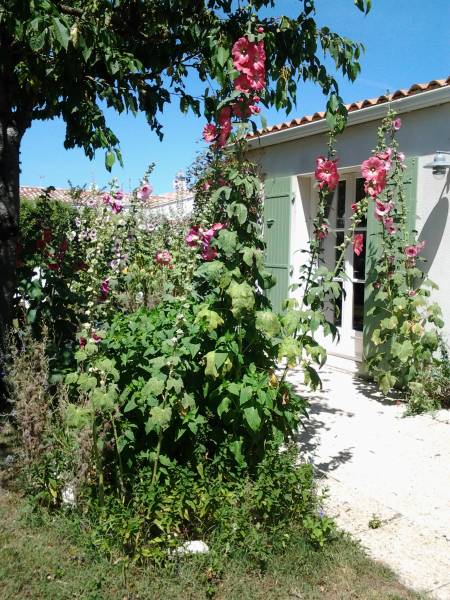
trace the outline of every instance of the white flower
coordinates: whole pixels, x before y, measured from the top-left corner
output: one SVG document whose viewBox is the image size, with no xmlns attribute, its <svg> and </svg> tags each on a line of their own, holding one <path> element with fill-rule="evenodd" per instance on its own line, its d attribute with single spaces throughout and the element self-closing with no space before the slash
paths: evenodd
<svg viewBox="0 0 450 600">
<path fill-rule="evenodd" d="M 192 541 L 188 541 L 184 543 L 176 549 L 174 553 L 178 555 L 193 554 L 201 554 L 208 553 L 209 549 L 208 545 L 204 542 L 200 540 L 194 540 Z"/>
</svg>

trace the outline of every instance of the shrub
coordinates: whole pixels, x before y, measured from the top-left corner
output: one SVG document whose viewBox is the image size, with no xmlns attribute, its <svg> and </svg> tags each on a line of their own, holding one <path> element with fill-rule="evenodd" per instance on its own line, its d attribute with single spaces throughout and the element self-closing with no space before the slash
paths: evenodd
<svg viewBox="0 0 450 600">
<path fill-rule="evenodd" d="M 425 371 L 421 373 L 420 381 L 415 381 L 410 384 L 410 388 L 411 392 L 408 396 L 408 401 L 407 414 L 419 414 L 423 412 L 437 410 L 444 408 L 450 408 L 450 367 L 448 351 L 445 345 L 441 341 L 441 356 L 434 361 Z"/>
</svg>

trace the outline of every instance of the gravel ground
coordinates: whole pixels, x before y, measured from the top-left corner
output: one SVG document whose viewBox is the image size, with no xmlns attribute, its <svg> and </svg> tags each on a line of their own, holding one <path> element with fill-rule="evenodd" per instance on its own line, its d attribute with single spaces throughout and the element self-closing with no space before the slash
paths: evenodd
<svg viewBox="0 0 450 600">
<path fill-rule="evenodd" d="M 450 412 L 446 411 L 411 417 L 403 417 L 405 408 L 394 399 L 384 399 L 376 387 L 348 371 L 327 367 L 322 370 L 323 389 L 319 392 L 305 392 L 300 371 L 291 374 L 290 380 L 310 398 L 310 416 L 299 436 L 301 446 L 316 467 L 323 487 L 328 488 L 329 496 L 325 508 L 328 514 L 335 517 L 339 526 L 359 540 L 373 558 L 384 562 L 396 571 L 403 583 L 438 600 L 450 600 Z"/>
</svg>

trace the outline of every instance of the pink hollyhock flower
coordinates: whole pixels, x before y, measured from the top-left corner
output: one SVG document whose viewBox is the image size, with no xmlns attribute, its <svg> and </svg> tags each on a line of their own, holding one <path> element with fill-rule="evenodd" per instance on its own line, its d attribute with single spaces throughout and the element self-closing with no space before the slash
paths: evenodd
<svg viewBox="0 0 450 600">
<path fill-rule="evenodd" d="M 376 177 L 366 180 L 364 187 L 365 193 L 369 195 L 373 198 L 375 198 L 380 194 L 381 194 L 384 189 L 386 185 L 386 171 L 383 169 L 377 173 Z"/>
<path fill-rule="evenodd" d="M 328 226 L 326 223 L 322 223 L 319 228 L 315 230 L 314 234 L 315 234 L 316 239 L 321 240 L 325 239 L 327 237 L 328 233 Z"/>
<path fill-rule="evenodd" d="M 382 172 L 385 170 L 384 163 L 381 159 L 376 156 L 373 156 L 366 160 L 362 163 L 361 168 L 362 175 L 366 181 L 374 179 L 378 177 L 380 172 Z"/>
<path fill-rule="evenodd" d="M 48 228 L 44 228 L 43 231 L 43 240 L 45 243 L 49 243 L 52 239 L 52 231 Z"/>
<path fill-rule="evenodd" d="M 188 246 L 193 247 L 197 246 L 201 240 L 203 236 L 203 231 L 201 227 L 197 226 L 193 226 L 188 232 L 186 236 L 185 235 L 185 240 Z"/>
<path fill-rule="evenodd" d="M 239 119 L 243 119 L 249 116 L 250 112 L 250 107 L 247 106 L 242 98 L 239 99 L 239 100 L 232 105 L 232 110 L 234 115 L 238 117 Z"/>
<path fill-rule="evenodd" d="M 224 106 L 220 111 L 218 118 L 219 125 L 222 127 L 227 125 L 231 122 L 232 110 L 230 106 Z"/>
<path fill-rule="evenodd" d="M 261 41 L 256 44 L 252 44 L 249 54 L 249 61 L 242 67 L 241 71 L 246 74 L 250 77 L 256 72 L 264 73 L 266 56 L 263 41 Z"/>
<path fill-rule="evenodd" d="M 391 162 L 392 154 L 392 149 L 388 147 L 385 151 L 377 153 L 376 157 L 380 159 L 383 162 L 384 166 L 384 170 L 389 171 L 392 165 L 392 160 Z"/>
<path fill-rule="evenodd" d="M 100 285 L 100 291 L 102 296 L 105 297 L 110 293 L 109 279 L 107 278 L 103 280 Z"/>
<path fill-rule="evenodd" d="M 123 191 L 118 191 L 114 194 L 114 198 L 118 201 L 120 202 L 124 199 L 124 195 Z"/>
<path fill-rule="evenodd" d="M 394 206 L 392 202 L 383 202 L 377 199 L 375 202 L 375 214 L 381 217 L 387 216 Z"/>
<path fill-rule="evenodd" d="M 205 243 L 203 246 L 202 254 L 201 255 L 203 260 L 207 261 L 211 261 L 215 259 L 216 258 L 218 254 L 217 249 L 212 247 L 209 243 Z"/>
<path fill-rule="evenodd" d="M 250 56 L 252 45 L 246 37 L 240 37 L 234 44 L 231 51 L 234 67 L 239 71 L 249 63 Z"/>
<path fill-rule="evenodd" d="M 98 343 L 103 339 L 94 331 L 92 334 L 91 339 L 95 342 L 93 343 Z"/>
<path fill-rule="evenodd" d="M 260 107 L 253 104 L 248 106 L 251 114 L 259 114 L 261 110 L 261 108 Z"/>
<path fill-rule="evenodd" d="M 237 91 L 243 92 L 245 93 L 250 91 L 251 85 L 251 84 L 247 75 L 242 73 L 242 74 L 237 77 L 234 81 L 234 86 Z"/>
<path fill-rule="evenodd" d="M 416 246 L 414 245 L 409 245 L 404 248 L 404 254 L 409 258 L 414 258 L 417 256 L 418 252 L 418 250 Z"/>
<path fill-rule="evenodd" d="M 258 103 L 262 100 L 261 99 L 259 96 L 255 95 L 254 97 L 253 95 L 253 103 L 257 104 Z"/>
<path fill-rule="evenodd" d="M 218 139 L 218 147 L 223 148 L 226 144 L 231 133 L 232 128 L 231 123 L 231 122 L 227 125 L 222 126 Z"/>
<path fill-rule="evenodd" d="M 322 155 L 316 159 L 315 179 L 319 182 L 319 188 L 322 189 L 326 186 L 330 192 L 331 191 L 334 190 L 337 185 L 339 181 L 339 175 L 337 169 L 337 161 L 333 160 L 325 159 Z"/>
<path fill-rule="evenodd" d="M 411 297 L 415 297 L 417 295 L 417 291 L 415 290 L 409 290 L 408 292 L 408 296 Z"/>
<path fill-rule="evenodd" d="M 264 27 L 260 26 L 257 28 L 257 32 L 259 33 L 263 33 L 264 31 Z"/>
<path fill-rule="evenodd" d="M 263 70 L 255 70 L 250 73 L 247 76 L 250 88 L 255 91 L 259 91 L 264 89 L 266 84 L 265 71 Z"/>
<path fill-rule="evenodd" d="M 364 235 L 359 233 L 353 236 L 352 244 L 353 244 L 354 253 L 358 256 L 362 253 L 364 245 Z"/>
<path fill-rule="evenodd" d="M 389 235 L 391 235 L 395 234 L 397 230 L 394 224 L 393 218 L 391 217 L 384 217 L 383 220 L 383 224 L 386 231 Z"/>
<path fill-rule="evenodd" d="M 226 225 L 222 223 L 216 223 L 212 225 L 211 229 L 215 232 L 219 231 L 222 229 L 226 228 Z"/>
<path fill-rule="evenodd" d="M 423 240 L 415 245 L 418 250 L 419 253 L 425 246 L 427 241 Z"/>
<path fill-rule="evenodd" d="M 151 195 L 153 191 L 153 189 L 151 185 L 147 183 L 146 183 L 141 186 L 137 193 L 137 198 L 144 201 L 148 199 Z"/>
<path fill-rule="evenodd" d="M 211 184 L 210 181 L 206 180 L 208 181 L 203 182 L 202 187 L 203 191 L 207 191 L 206 192 L 211 188 Z"/>
<path fill-rule="evenodd" d="M 168 250 L 161 250 L 156 253 L 155 257 L 155 261 L 159 264 L 163 266 L 167 266 L 168 265 L 172 262 L 173 258 L 171 254 Z"/>
<path fill-rule="evenodd" d="M 352 202 L 351 207 L 352 212 L 357 212 L 358 208 L 358 203 L 353 203 Z"/>
<path fill-rule="evenodd" d="M 402 124 L 401 118 L 399 117 L 398 117 L 394 119 L 392 123 L 392 126 L 395 131 L 397 131 L 401 128 Z"/>
<path fill-rule="evenodd" d="M 80 348 L 84 348 L 86 346 L 87 342 L 86 338 L 82 337 L 80 337 L 79 340 L 79 344 Z"/>
<path fill-rule="evenodd" d="M 209 123 L 204 126 L 203 131 L 203 138 L 206 142 L 210 143 L 216 140 L 218 133 L 217 127 L 213 124 Z"/>
<path fill-rule="evenodd" d="M 103 203 L 106 205 L 108 205 L 112 203 L 113 199 L 111 195 L 109 194 L 104 194 L 102 198 Z"/>
<path fill-rule="evenodd" d="M 114 214 L 118 214 L 122 212 L 123 208 L 122 204 L 119 202 L 115 200 L 113 200 L 113 201 L 110 206 L 111 206 L 112 211 Z"/>
<path fill-rule="evenodd" d="M 397 157 L 400 162 L 404 162 L 405 158 L 405 154 L 403 152 L 399 152 L 398 154 L 397 152 Z"/>
</svg>

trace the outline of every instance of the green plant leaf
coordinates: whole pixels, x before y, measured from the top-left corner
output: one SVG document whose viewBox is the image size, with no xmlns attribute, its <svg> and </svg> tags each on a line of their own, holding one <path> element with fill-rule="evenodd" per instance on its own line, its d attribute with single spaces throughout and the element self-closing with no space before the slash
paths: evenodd
<svg viewBox="0 0 450 600">
<path fill-rule="evenodd" d="M 256 432 L 260 429 L 261 425 L 261 419 L 259 413 L 257 409 L 253 407 L 248 407 L 244 409 L 244 415 L 247 422 L 251 429 Z"/>
</svg>

